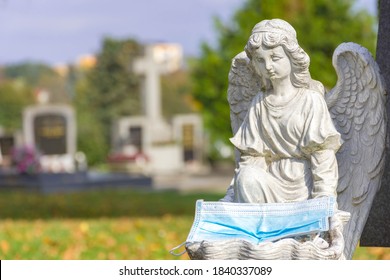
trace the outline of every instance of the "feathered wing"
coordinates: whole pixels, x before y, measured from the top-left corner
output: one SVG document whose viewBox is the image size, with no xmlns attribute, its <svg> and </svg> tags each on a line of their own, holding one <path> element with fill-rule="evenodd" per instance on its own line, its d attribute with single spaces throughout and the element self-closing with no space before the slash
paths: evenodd
<svg viewBox="0 0 390 280">
<path fill-rule="evenodd" d="M 235 134 L 243 121 L 254 96 L 260 92 L 261 86 L 260 77 L 254 71 L 249 62 L 249 59 L 244 51 L 234 57 L 229 74 L 229 84 L 227 93 L 228 95 L 228 101 L 230 108 L 230 114 L 232 130 L 233 134 Z"/>
<path fill-rule="evenodd" d="M 338 199 L 338 208 L 351 213 L 351 217 L 344 229 L 345 248 L 344 253 L 347 259 L 351 258 L 359 240 L 370 210 L 374 197 L 380 186 L 384 165 L 386 129 L 385 86 L 378 67 L 368 50 L 354 43 L 343 43 L 335 51 L 333 57 L 333 63 L 338 76 L 338 81 L 335 87 L 325 98 L 336 128 L 342 136 L 344 143 L 337 154 L 339 168 Z"/>
<path fill-rule="evenodd" d="M 255 73 L 245 52 L 243 51 L 233 58 L 228 78 L 229 82 L 227 94 L 227 97 L 230 108 L 230 116 L 233 135 L 235 134 L 241 125 L 246 115 L 254 96 L 261 91 L 261 77 Z M 221 201 L 233 201 L 234 197 L 234 192 L 233 188 L 234 182 L 234 178 L 229 187 L 225 196 Z M 235 149 L 236 166 L 240 157 L 239 150 Z"/>
</svg>

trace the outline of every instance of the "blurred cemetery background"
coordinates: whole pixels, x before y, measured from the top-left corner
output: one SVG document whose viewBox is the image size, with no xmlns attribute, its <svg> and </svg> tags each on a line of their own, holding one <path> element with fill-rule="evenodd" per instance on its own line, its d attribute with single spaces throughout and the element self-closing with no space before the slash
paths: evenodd
<svg viewBox="0 0 390 280">
<path fill-rule="evenodd" d="M 233 150 L 228 140 L 231 135 L 229 110 L 226 98 L 227 78 L 231 59 L 243 49 L 252 27 L 261 19 L 278 17 L 286 19 L 297 29 L 299 40 L 312 59 L 311 68 L 313 78 L 323 81 L 326 87 L 334 87 L 336 76 L 331 64 L 332 51 L 343 41 L 353 41 L 361 44 L 375 54 L 377 20 L 376 1 L 322 0 L 315 1 L 303 0 L 249 0 L 245 1 L 228 1 L 230 10 L 218 16 L 218 8 L 224 5 L 223 1 L 214 1 L 213 40 L 198 40 L 196 54 L 189 55 L 183 44 L 158 37 L 144 41 L 131 34 L 117 37 L 101 34 L 99 49 L 87 55 L 80 53 L 77 59 L 65 64 L 47 63 L 44 58 L 10 62 L 0 58 L 0 259 L 178 259 L 169 254 L 169 250 L 185 241 L 191 227 L 196 199 L 217 200 L 223 196 L 233 174 Z M 386 248 L 358 248 L 355 259 L 390 259 L 390 250 Z M 33 10 L 38 1 L 25 1 L 25 10 Z M 11 1 L 4 1 L 0 6 L 6 12 L 12 5 Z M 175 10 L 176 1 L 170 0 L 165 8 Z M 184 17 L 170 19 L 174 25 L 180 25 Z M 191 37 L 191 30 L 182 29 L 183 37 Z M 206 1 L 191 1 L 201 3 L 207 9 Z M 178 10 L 177 13 L 192 13 L 187 10 Z M 136 29 L 146 27 L 141 23 Z M 111 5 L 122 5 L 120 1 Z"/>
</svg>

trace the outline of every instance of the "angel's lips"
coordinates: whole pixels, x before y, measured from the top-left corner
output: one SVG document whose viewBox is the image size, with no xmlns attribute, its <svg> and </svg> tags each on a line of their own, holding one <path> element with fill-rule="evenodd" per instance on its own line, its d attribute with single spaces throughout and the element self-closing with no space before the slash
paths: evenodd
<svg viewBox="0 0 390 280">
<path fill-rule="evenodd" d="M 275 72 L 271 71 L 268 71 L 269 78 L 272 78 L 276 76 Z"/>
</svg>

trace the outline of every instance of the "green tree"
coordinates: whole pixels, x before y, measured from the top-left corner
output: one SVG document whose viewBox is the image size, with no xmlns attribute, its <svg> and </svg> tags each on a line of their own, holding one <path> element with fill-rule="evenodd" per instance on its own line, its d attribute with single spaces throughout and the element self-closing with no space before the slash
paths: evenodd
<svg viewBox="0 0 390 280">
<path fill-rule="evenodd" d="M 351 41 L 361 44 L 373 52 L 375 48 L 376 35 L 374 29 L 375 17 L 364 11 L 358 11 L 353 8 L 354 0 L 280 0 L 276 1 L 270 0 L 247 0 L 239 10 L 237 10 L 229 23 L 224 23 L 217 18 L 215 22 L 217 41 L 216 46 L 208 43 L 203 43 L 200 58 L 193 63 L 192 68 L 194 98 L 201 104 L 206 127 L 209 129 L 210 139 L 213 143 L 220 141 L 227 142 L 231 135 L 229 108 L 226 98 L 228 83 L 228 74 L 232 58 L 243 50 L 249 36 L 254 25 L 263 19 L 280 18 L 289 22 L 296 29 L 299 42 L 312 59 L 310 69 L 313 78 L 323 82 L 326 87 L 331 88 L 336 84 L 336 74 L 331 61 L 333 52 L 340 43 Z"/>
<path fill-rule="evenodd" d="M 106 38 L 103 42 L 101 51 L 97 54 L 97 63 L 95 67 L 85 73 L 85 78 L 80 80 L 77 86 L 75 101 L 79 121 L 78 142 L 79 149 L 85 152 L 90 163 L 94 164 L 104 161 L 110 149 L 110 135 L 112 123 L 116 118 L 126 115 L 134 115 L 140 113 L 139 82 L 137 76 L 133 73 L 132 68 L 133 61 L 135 57 L 139 56 L 142 50 L 142 46 L 133 40 L 118 40 L 110 38 Z"/>
<path fill-rule="evenodd" d="M 77 92 L 74 102 L 77 114 L 77 143 L 78 149 L 86 154 L 87 160 L 90 165 L 95 165 L 104 161 L 108 151 L 108 144 L 103 133 L 104 129 L 102 123 L 98 121 L 95 116 L 96 112 L 92 107 L 90 110 L 89 90 L 89 85 L 87 79 L 80 78 L 77 83 L 75 88 L 76 94 Z"/>
<path fill-rule="evenodd" d="M 26 62 L 24 63 L 20 63 L 12 65 L 8 65 L 4 70 L 4 75 L 9 78 L 12 79 L 22 78 L 26 83 L 30 85 L 34 85 L 34 86 L 38 84 L 41 76 L 45 76 L 56 75 L 53 69 L 46 65 L 39 63 Z"/>
<path fill-rule="evenodd" d="M 35 90 L 44 89 L 50 93 L 50 103 L 69 103 L 71 98 L 69 90 L 66 86 L 66 79 L 53 69 L 49 66 L 41 63 L 25 62 L 20 64 L 8 65 L 4 70 L 4 76 L 9 79 L 15 80 L 16 79 L 21 80 L 27 85 Z"/>
<path fill-rule="evenodd" d="M 172 73 L 165 75 L 161 76 L 162 102 L 162 112 L 163 116 L 170 120 L 174 115 L 187 113 L 194 112 L 196 108 L 194 102 L 191 92 L 192 92 L 189 73 L 185 70 L 179 70 Z"/>
<path fill-rule="evenodd" d="M 25 107 L 34 103 L 34 100 L 31 88 L 27 85 L 21 80 L 17 79 L 12 81 L 11 80 L 5 81 L 0 82 L 0 126 L 4 128 L 6 131 L 13 132 L 22 128 L 22 112 Z"/>
</svg>

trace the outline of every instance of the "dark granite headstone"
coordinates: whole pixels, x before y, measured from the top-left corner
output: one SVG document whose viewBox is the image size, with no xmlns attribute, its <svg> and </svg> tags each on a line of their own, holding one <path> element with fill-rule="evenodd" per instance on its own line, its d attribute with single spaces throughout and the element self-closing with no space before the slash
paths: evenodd
<svg viewBox="0 0 390 280">
<path fill-rule="evenodd" d="M 2 156 L 9 156 L 11 153 L 11 151 L 15 144 L 15 139 L 13 135 L 1 135 L 0 138 L 0 151 Z"/>
<path fill-rule="evenodd" d="M 136 147 L 138 151 L 143 151 L 143 130 L 142 126 L 130 126 L 129 131 L 129 144 L 130 144 Z"/>
<path fill-rule="evenodd" d="M 23 112 L 23 144 L 32 147 L 41 154 L 40 161 L 42 172 L 74 172 L 76 169 L 75 155 L 77 151 L 76 121 L 74 111 L 71 106 L 63 104 L 39 104 L 26 107 Z"/>
<path fill-rule="evenodd" d="M 194 129 L 195 129 L 193 124 L 184 124 L 182 128 L 183 153 L 183 157 L 185 162 L 193 161 L 195 158 L 195 148 L 194 133 Z"/>
<path fill-rule="evenodd" d="M 376 196 L 360 241 L 360 246 L 390 247 L 390 154 L 389 150 L 390 130 L 388 124 L 387 133 L 386 159 L 384 175 L 383 175 L 381 188 Z M 379 3 L 379 21 L 378 38 L 376 59 L 386 83 L 386 88 L 388 95 L 390 92 L 390 1 L 386 0 L 381 0 Z M 388 120 L 390 120 L 390 102 L 386 105 Z"/>
<path fill-rule="evenodd" d="M 50 155 L 67 154 L 67 145 L 66 141 L 67 137 L 66 124 L 66 119 L 64 115 L 60 114 L 49 113 L 45 114 L 37 115 L 33 121 L 34 129 L 35 142 L 38 149 L 44 155 Z"/>
</svg>

